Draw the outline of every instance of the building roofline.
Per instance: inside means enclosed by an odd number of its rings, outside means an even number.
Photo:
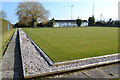
[[[56,22],[76,22],[76,20],[53,20]],[[87,22],[87,20],[82,20],[83,22]]]

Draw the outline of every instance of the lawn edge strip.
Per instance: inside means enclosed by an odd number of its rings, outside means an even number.
[[[18,34],[20,47],[20,52],[22,50],[21,46],[22,40],[20,34],[20,28],[18,28]],[[25,71],[23,58],[22,54],[21,53],[22,62],[23,72],[24,77],[25,75]]]
[[[66,69],[55,71],[52,72],[51,70],[51,72],[39,74],[30,76],[25,76],[24,78],[26,79],[38,77],[41,77],[54,74],[58,73],[56,74],[66,72],[70,71],[83,69],[96,67],[99,66],[110,64],[120,62],[120,59],[118,59],[116,60],[109,61],[103,62],[102,62],[91,64],[86,65],[78,67]]]

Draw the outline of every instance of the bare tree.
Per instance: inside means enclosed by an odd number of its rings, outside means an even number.
[[[21,21],[25,19],[29,22],[30,21],[34,22],[33,23],[33,27],[36,27],[37,22],[41,21],[45,21],[48,20],[49,12],[50,11],[44,10],[46,9],[42,6],[43,5],[38,2],[22,2],[21,4],[20,2],[17,8],[17,14],[19,18],[20,21],[21,19]]]
[[[4,18],[2,19],[7,18],[6,14],[7,15],[5,11],[4,13],[3,9],[1,12],[0,10],[0,18]]]

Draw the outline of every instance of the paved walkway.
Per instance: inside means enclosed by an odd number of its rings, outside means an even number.
[[[1,76],[0,77],[4,80],[9,80],[7,79],[12,80],[15,79],[13,80],[18,80],[18,78],[23,78],[23,74],[21,62],[21,58],[19,46],[19,43],[18,38],[19,40],[18,35],[17,30],[16,30],[11,41],[8,46],[4,56],[2,60],[1,65],[2,68],[0,70]]]
[[[93,69],[90,69],[82,70],[78,72],[70,74],[69,72],[69,75],[67,74],[60,77],[58,78],[87,78],[91,79],[96,78],[100,78],[98,79],[103,78],[101,79],[106,78],[106,79],[109,78],[107,79],[112,78],[116,78],[120,77],[120,63],[116,63],[118,64],[106,65],[108,66],[97,67]]]
[[[44,78],[44,80],[109,80],[115,78],[120,78],[120,63],[116,63],[114,64],[104,65],[104,66],[92,68],[81,70],[76,71],[72,72],[57,74],[59,75],[54,75]],[[120,79],[116,79],[114,80],[118,80]]]

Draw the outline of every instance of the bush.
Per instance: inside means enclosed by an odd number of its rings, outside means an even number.
[[[76,21],[79,28],[81,26],[82,22],[82,20],[81,19],[77,19]]]
[[[94,16],[90,17],[89,17],[88,21],[88,25],[91,26],[93,26],[95,24],[95,20]]]

